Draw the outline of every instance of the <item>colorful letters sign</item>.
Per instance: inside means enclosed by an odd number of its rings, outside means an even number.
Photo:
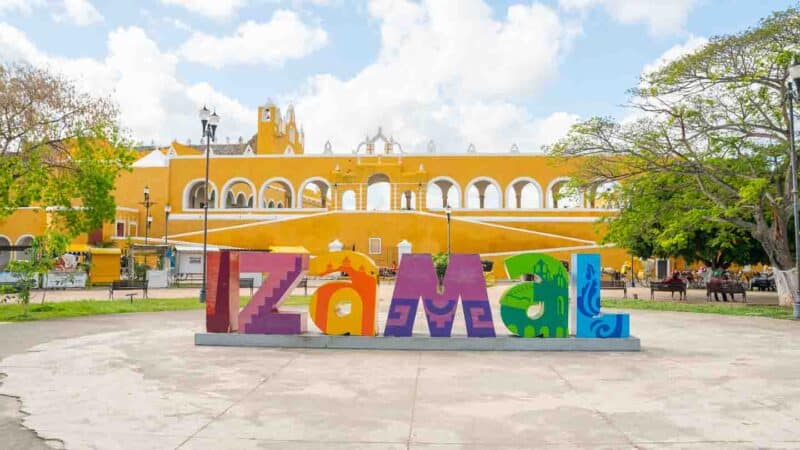
[[[503,322],[511,333],[521,337],[568,337],[568,290],[569,275],[561,262],[546,254],[529,253],[513,256],[505,260],[506,271],[511,279],[517,279],[524,275],[532,276],[533,281],[524,281],[508,289],[500,299],[500,309]],[[529,315],[529,309],[535,305],[539,305],[540,313],[532,319]]]
[[[314,293],[309,306],[311,320],[324,334],[374,336],[376,331],[378,269],[373,260],[366,255],[349,251],[324,254],[309,261],[309,255],[254,252],[219,251],[208,253],[208,301],[206,307],[207,331],[214,333],[296,334],[305,333],[308,319],[305,312],[281,312],[279,308],[306,273],[319,276],[343,272],[348,278],[325,283]],[[509,288],[500,299],[500,314],[504,324],[511,333],[522,338],[564,338],[569,336],[569,284],[571,279],[575,292],[575,335],[581,338],[629,338],[629,316],[625,314],[602,314],[600,310],[600,256],[595,254],[572,254],[571,278],[562,263],[549,255],[528,252],[505,259],[506,271],[511,279],[527,276],[525,280]],[[384,336],[411,337],[418,306],[421,300],[431,337],[450,337],[459,301],[464,313],[466,329],[468,337],[496,337],[480,256],[476,254],[452,254],[440,289],[432,258],[430,254],[405,254],[401,260],[387,317]],[[239,312],[239,272],[263,272],[264,281],[249,303]],[[351,307],[349,312],[342,307],[349,303]]]
[[[324,334],[339,335],[346,334],[368,336],[376,336],[376,323],[377,315],[376,292],[378,277],[378,269],[373,260],[364,254],[348,251],[343,251],[321,255],[312,260],[309,267],[309,275],[322,276],[337,272],[345,272],[348,276],[350,281],[334,281],[326,283],[316,290],[312,298],[309,308],[312,321]],[[344,312],[343,308],[348,302],[351,306],[349,313]]]
[[[308,255],[290,254],[278,254],[263,252],[218,251],[208,253],[206,321],[208,332],[238,332],[252,334],[299,334],[307,330],[307,315],[303,313],[283,313],[278,310],[280,303],[286,299],[302,278],[308,268]],[[239,286],[240,272],[262,272],[264,278],[261,285],[245,308],[239,311]]]
[[[585,338],[614,338],[629,337],[629,314],[601,314],[600,295],[600,277],[601,271],[600,256],[596,254],[573,254],[571,264],[573,278],[576,284],[577,297],[576,301],[577,319],[576,337]]]
[[[386,323],[384,336],[411,336],[419,300],[422,299],[424,309],[431,337],[450,337],[457,305],[460,297],[465,317],[467,334],[470,337],[496,337],[479,254],[455,254],[451,256],[447,270],[443,280],[443,290],[440,294],[437,289],[437,277],[430,254],[405,254],[402,258]]]
[[[223,333],[234,332],[238,330],[237,314],[239,309],[239,252],[220,251],[208,253],[207,291],[206,306],[206,327],[208,332]]]

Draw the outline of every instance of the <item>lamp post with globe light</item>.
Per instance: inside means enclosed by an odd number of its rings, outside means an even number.
[[[207,253],[208,210],[210,198],[209,193],[209,177],[210,145],[211,141],[215,140],[216,129],[219,124],[220,118],[214,110],[213,114],[205,105],[199,112],[199,116],[202,126],[202,136],[206,142],[205,169],[204,200],[203,207],[204,211],[203,234],[203,260],[202,283],[200,294],[200,302],[204,303],[206,300]]]

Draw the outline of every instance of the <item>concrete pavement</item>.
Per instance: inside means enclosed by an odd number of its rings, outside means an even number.
[[[0,325],[0,372],[8,374],[0,387],[0,394],[18,396],[26,415],[0,407],[0,436],[14,448],[30,448],[30,443],[42,445],[30,431],[19,429],[19,420],[43,437],[63,441],[67,448],[177,448],[200,449],[241,448],[596,448],[800,448],[800,324],[791,321],[710,315],[639,311],[631,311],[632,332],[642,339],[642,353],[535,353],[401,352],[203,348],[192,345],[193,333],[203,328],[202,311],[89,317],[70,320]]]

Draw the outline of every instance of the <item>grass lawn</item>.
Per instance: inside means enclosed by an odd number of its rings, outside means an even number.
[[[39,304],[34,302],[29,305],[29,312],[25,316],[23,305],[17,304],[0,305],[0,322],[31,321],[95,315],[143,312],[154,312],[204,309],[206,305],[199,303],[198,298],[158,299],[151,298],[146,300],[138,299],[132,303],[128,300],[116,300],[112,301],[94,300],[75,301]],[[282,304],[285,306],[307,305],[311,297],[300,296],[292,296]],[[249,297],[241,297],[241,305],[243,306],[249,301]]]
[[[197,310],[205,308],[204,304],[199,303],[197,298],[162,299],[151,299],[145,300],[139,299],[131,303],[127,300],[104,301],[100,300],[89,300],[39,304],[33,303],[29,305],[29,313],[25,316],[23,306],[19,304],[0,305],[0,322],[30,321],[107,314],[188,310]],[[610,308],[669,311],[761,317],[788,319],[792,319],[792,307],[747,305],[738,303],[722,303],[690,304],[672,301],[658,301],[625,299],[603,299],[602,306]],[[310,296],[292,296],[284,302],[282,306],[302,306],[309,304]],[[241,297],[242,307],[249,301],[249,297]]]
[[[764,317],[780,319],[792,319],[792,307],[749,305],[739,303],[713,303],[695,304],[672,301],[657,301],[638,299],[602,299],[602,307],[625,309],[654,310],[729,315]]]

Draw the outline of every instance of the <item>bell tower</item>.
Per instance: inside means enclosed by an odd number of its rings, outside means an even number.
[[[304,154],[304,133],[298,129],[295,119],[294,109],[291,104],[287,111],[286,118],[282,117],[280,109],[270,100],[258,109],[258,118],[256,154]]]

